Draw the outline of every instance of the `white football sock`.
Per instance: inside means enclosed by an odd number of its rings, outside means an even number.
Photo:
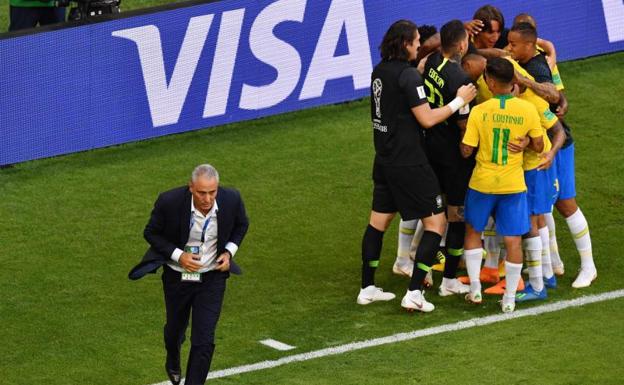
[[[562,261],[559,254],[557,241],[556,234],[556,230],[555,221],[552,212],[544,214],[544,216],[549,233],[549,245],[551,260],[551,265],[559,266],[563,265]]]
[[[532,287],[537,291],[541,291],[544,287],[541,264],[542,250],[542,242],[540,236],[523,239],[522,245],[523,247],[525,262],[528,268],[529,280]]]
[[[506,277],[506,284],[504,298],[507,302],[515,302],[515,296],[517,289],[518,284],[521,278],[522,264],[519,264],[505,261]]]
[[[415,228],[415,232],[411,241],[411,244],[409,248],[409,255],[410,259],[415,260],[415,255],[421,240],[424,233],[424,227],[421,220],[417,220],[417,223]]]
[[[539,229],[539,234],[541,239],[542,245],[542,271],[543,277],[548,279],[552,277],[554,273],[553,272],[550,254],[549,239],[549,232],[548,227],[543,227]]]
[[[448,221],[446,226],[445,231],[441,239],[440,243],[440,247],[445,247],[446,245],[446,239],[448,232]]]
[[[464,252],[466,267],[470,281],[470,291],[472,292],[481,291],[480,272],[483,249],[481,247],[476,249],[464,250]]]
[[[409,258],[409,253],[411,244],[414,237],[416,226],[418,221],[417,219],[405,221],[401,218],[399,226],[398,243],[397,254],[397,258]]]
[[[484,235],[484,247],[487,252],[487,256],[484,263],[484,267],[493,268],[498,268],[498,264],[501,250],[500,245],[499,238],[496,234],[494,220],[490,217],[487,225],[483,233]]]
[[[569,228],[581,258],[581,269],[595,270],[595,267],[593,259],[591,241],[588,224],[583,214],[579,208],[576,212],[566,219]]]

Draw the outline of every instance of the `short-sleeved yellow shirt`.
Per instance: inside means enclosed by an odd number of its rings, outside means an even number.
[[[469,146],[478,147],[476,158],[476,165],[469,183],[469,188],[483,193],[494,194],[508,194],[526,191],[523,168],[523,153],[511,153],[507,148],[509,141],[528,135],[533,138],[542,136],[543,132],[537,110],[531,103],[509,95],[497,95],[491,99],[474,107],[468,119],[466,132],[463,139],[463,143]]]
[[[537,95],[530,88],[526,88],[518,97],[529,102],[535,106],[539,114],[541,124],[543,131],[544,149],[542,153],[550,151],[552,145],[547,135],[547,130],[551,128],[558,120],[557,116],[550,111],[549,104],[542,98]],[[539,155],[530,149],[526,149],[524,153],[524,161],[523,166],[524,170],[531,170],[537,167],[540,162]],[[478,89],[477,99],[479,103],[486,100],[490,99],[492,95],[488,88],[482,75],[477,82],[477,91]],[[534,79],[525,69],[520,66],[518,62],[509,57],[505,57],[514,65],[514,69],[524,76],[534,81]]]

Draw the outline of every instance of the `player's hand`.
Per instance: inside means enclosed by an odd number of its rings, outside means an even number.
[[[481,32],[484,26],[483,22],[481,20],[475,19],[465,22],[464,23],[464,27],[469,35],[472,36],[476,35]]]
[[[560,102],[556,109],[555,114],[556,112],[557,117],[562,118],[567,114],[568,108],[568,103],[567,98],[561,96],[560,101]]]
[[[548,151],[543,153],[538,156],[541,160],[540,164],[538,165],[537,170],[545,170],[551,167],[555,155],[552,151]]]
[[[224,251],[217,259],[217,265],[216,270],[224,272],[229,271],[230,267],[230,254],[228,251]]]
[[[459,88],[456,95],[460,97],[464,100],[465,104],[469,103],[476,97],[477,93],[476,87],[471,83],[472,84],[463,85]]]
[[[427,59],[430,56],[428,55],[426,56],[420,60],[416,68],[421,75],[424,74],[425,66]]]
[[[525,136],[523,137],[516,137],[515,139],[508,142],[508,150],[513,153],[520,153],[524,151],[524,150],[528,145],[530,141],[529,137]]]
[[[195,272],[199,270],[203,265],[198,261],[202,258],[198,254],[194,254],[185,252],[183,252],[179,259],[179,265],[187,271],[190,272]]]

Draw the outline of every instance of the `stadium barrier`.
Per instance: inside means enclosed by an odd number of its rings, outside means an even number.
[[[0,57],[3,65],[0,74],[0,165],[86,150],[204,128],[317,106],[358,99],[368,95],[371,69],[379,60],[378,45],[389,24],[398,18],[409,18],[420,24],[440,25],[453,18],[468,20],[483,1],[315,0],[282,0],[272,1],[224,0],[219,2],[197,1],[124,14],[94,23],[33,31],[24,35],[6,34],[0,36]],[[489,1],[500,8],[510,21],[518,12],[529,12],[536,18],[540,35],[556,44],[560,61],[624,50],[624,3],[620,0],[586,1]]]

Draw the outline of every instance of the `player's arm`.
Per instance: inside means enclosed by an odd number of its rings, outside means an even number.
[[[539,83],[530,79],[525,77],[516,71],[516,77],[517,83],[521,85],[532,89],[536,94],[544,99],[549,103],[558,104],[560,100],[560,94],[553,83],[543,82],[545,83]]]
[[[441,44],[441,39],[439,33],[435,33],[435,34],[429,37],[419,48],[417,53],[416,62],[419,63],[423,59],[432,53],[440,48]]]
[[[537,45],[543,50],[546,55],[546,59],[551,69],[552,70],[556,64],[557,59],[556,55],[556,51],[553,43],[549,41],[544,39],[538,38],[537,41]]]
[[[431,127],[445,120],[462,107],[473,100],[476,96],[476,87],[472,84],[461,86],[458,90],[454,100],[442,107],[431,109],[428,103],[425,103],[411,108],[412,112],[422,127],[426,129]]]
[[[460,144],[460,149],[461,155],[465,158],[470,157],[479,144],[478,125],[476,114],[473,110],[470,114],[467,120],[465,120],[465,131],[462,137]]]
[[[553,83],[550,82],[552,79],[542,82],[538,82],[530,79],[524,76],[517,71],[515,72],[516,82],[521,85],[532,89],[536,94],[544,99],[548,102],[554,104],[558,104],[560,100],[560,94]]]
[[[459,127],[460,133],[460,141],[463,140],[464,135],[465,135],[467,124],[467,119],[463,119],[461,120],[457,120],[457,126]]]
[[[563,118],[566,114],[568,110],[568,106],[569,107],[567,98],[563,92],[559,90],[559,95],[560,97],[558,105],[556,109],[556,114],[559,118]]]
[[[523,137],[517,137],[513,140],[509,140],[507,147],[509,151],[510,152],[515,153],[519,153],[523,152],[526,147],[530,144],[530,138],[526,136],[521,136]]]
[[[502,49],[498,48],[486,48],[482,49],[478,49],[478,54],[487,58],[505,57],[510,55],[508,52]]]
[[[552,146],[550,150],[539,155],[541,161],[537,168],[538,170],[542,170],[547,169],[551,166],[554,158],[556,154],[561,148],[565,142],[566,136],[564,129],[559,120],[549,129],[553,134],[551,141],[552,142]]]
[[[467,145],[462,142],[461,144],[460,142],[460,149],[462,157],[467,158],[471,156],[474,151],[475,147]]]
[[[530,137],[530,142],[528,146],[531,149],[537,153],[541,153],[544,149],[544,145],[543,136],[539,135],[541,136],[534,137]]]
[[[421,75],[424,74],[425,68],[426,63],[431,53],[421,59],[418,63],[416,67],[418,71]]]

